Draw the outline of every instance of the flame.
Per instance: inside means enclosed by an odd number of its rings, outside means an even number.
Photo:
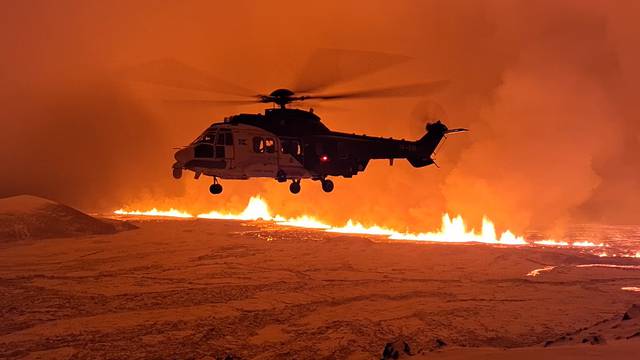
[[[276,223],[280,225],[287,226],[296,227],[318,229],[324,229],[329,231],[333,228],[329,225],[325,224],[314,218],[307,215],[302,216],[286,220],[283,217],[281,221],[277,220],[276,219]]]
[[[391,229],[375,225],[370,227],[366,227],[360,223],[355,223],[350,218],[345,225],[341,227],[330,227],[325,231],[338,233],[361,234],[376,235],[387,236],[391,237],[399,233]]]
[[[479,243],[505,245],[527,245],[528,243],[522,236],[518,236],[507,230],[498,236],[493,223],[487,217],[483,218],[481,230],[477,232],[473,229],[468,229],[461,215],[451,218],[448,213],[443,215],[441,228],[436,232],[415,233],[403,232],[390,228],[378,225],[366,226],[359,222],[349,219],[344,226],[332,226],[308,215],[304,215],[290,219],[279,215],[273,215],[266,201],[259,196],[250,197],[248,205],[241,213],[237,214],[227,212],[213,211],[194,216],[201,219],[242,220],[244,221],[259,220],[270,221],[283,226],[318,229],[329,232],[338,233],[382,236],[392,240],[401,240],[431,242],[464,243]],[[194,218],[192,214],[172,208],[166,211],[154,209],[147,211],[127,211],[123,209],[117,210],[113,213],[120,215],[153,216],[188,218]],[[537,245],[550,246],[601,247],[605,244],[596,244],[589,242],[576,242],[570,243],[563,241],[541,240],[533,243]],[[640,257],[640,253],[635,255]]]
[[[494,224],[487,218],[483,218],[481,232],[477,234],[473,229],[467,230],[464,221],[460,215],[452,219],[445,213],[442,218],[442,225],[440,231],[435,233],[431,232],[430,233],[408,234],[394,234],[390,236],[391,239],[420,241],[437,242],[474,242],[490,244],[513,245],[523,245],[527,244],[523,237],[515,235],[508,230],[502,233],[500,237],[497,237]]]
[[[147,216],[168,217],[187,218],[191,218],[194,216],[189,213],[172,208],[166,211],[162,211],[155,208],[147,211],[141,211],[137,210],[131,211],[126,211],[123,209],[121,209],[114,211],[115,214],[120,215]]]
[[[542,240],[534,242],[536,244],[546,246],[569,246],[569,243],[565,241],[545,240]]]
[[[540,240],[540,241],[533,242],[538,245],[549,246],[559,246],[588,247],[603,247],[606,245],[602,243],[597,244],[592,242],[586,241],[578,241],[570,243],[565,241],[545,240]]]
[[[239,214],[223,213],[214,211],[204,214],[197,215],[198,218],[209,219],[232,220],[259,220],[272,221],[285,220],[279,216],[273,217],[266,202],[258,196],[255,196],[250,198],[249,202],[246,208]]]
[[[209,219],[234,220],[242,220],[246,221],[251,220],[256,220],[273,221],[280,225],[296,227],[320,229],[328,229],[332,226],[323,223],[313,217],[306,215],[294,218],[287,219],[279,215],[272,215],[267,202],[259,196],[255,196],[250,198],[249,202],[246,208],[239,214],[223,213],[215,211],[197,215],[198,218]]]
[[[577,247],[603,247],[606,245],[602,243],[596,244],[592,242],[586,241],[581,241],[579,242],[574,242],[573,241],[572,246]]]

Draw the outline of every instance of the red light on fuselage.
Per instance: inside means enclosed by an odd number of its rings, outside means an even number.
[[[322,162],[326,162],[329,161],[329,157],[327,155],[323,155],[320,157],[320,161]]]

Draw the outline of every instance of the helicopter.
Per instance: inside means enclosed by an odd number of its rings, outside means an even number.
[[[245,99],[221,100],[177,100],[182,103],[215,104],[226,103],[237,104],[254,103],[273,104],[264,113],[252,114],[244,113],[230,116],[209,126],[193,141],[175,152],[172,174],[175,179],[181,179],[185,170],[192,171],[196,180],[202,175],[214,178],[208,190],[215,195],[222,193],[223,189],[220,179],[246,180],[253,178],[270,178],[282,183],[290,181],[289,191],[297,195],[301,190],[301,179],[309,179],[319,181],[324,192],[333,192],[334,184],[330,177],[350,178],[365,170],[371,160],[386,159],[392,166],[394,159],[405,159],[414,167],[419,168],[434,164],[433,154],[447,134],[469,131],[464,128],[450,129],[439,120],[426,124],[426,134],[414,141],[352,134],[330,130],[312,108],[307,110],[287,106],[306,101],[356,99],[382,97],[414,96],[435,91],[447,84],[443,81],[438,81],[359,91],[328,94],[314,94],[317,90],[335,82],[335,78],[325,82],[316,80],[314,84],[297,91],[285,88],[279,88],[267,94],[251,95],[247,90],[214,78],[209,74],[175,61],[164,62],[145,67],[143,72],[137,71],[137,80],[178,88],[220,93],[232,89],[233,95],[242,95]],[[352,78],[393,64],[396,59],[386,59],[381,63],[374,64],[373,69],[358,67],[357,74],[351,73]],[[338,80],[344,80],[348,76],[343,76]]]

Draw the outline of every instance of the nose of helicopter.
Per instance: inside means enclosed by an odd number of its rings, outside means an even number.
[[[187,162],[193,158],[193,148],[189,146],[181,149],[176,152],[175,151],[174,157],[177,162],[183,164],[187,163]]]

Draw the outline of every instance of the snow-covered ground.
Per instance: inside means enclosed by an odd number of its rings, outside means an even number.
[[[380,359],[386,343],[402,339],[408,343],[415,358],[461,359],[466,358],[634,358],[640,350],[640,341],[633,331],[640,331],[640,324],[635,316],[620,329],[623,313],[640,300],[639,293],[622,289],[640,286],[640,259],[599,257],[576,249],[535,247],[495,247],[487,245],[443,244],[421,244],[371,241],[365,237],[342,235],[310,230],[276,227],[268,223],[232,221],[151,219],[136,222],[140,229],[108,235],[0,243],[0,358],[178,358],[213,359],[231,354],[242,359]],[[594,334],[601,338],[596,346],[582,340]],[[555,267],[534,277],[526,274],[545,267]],[[576,266],[582,264],[613,264],[626,267]]]

